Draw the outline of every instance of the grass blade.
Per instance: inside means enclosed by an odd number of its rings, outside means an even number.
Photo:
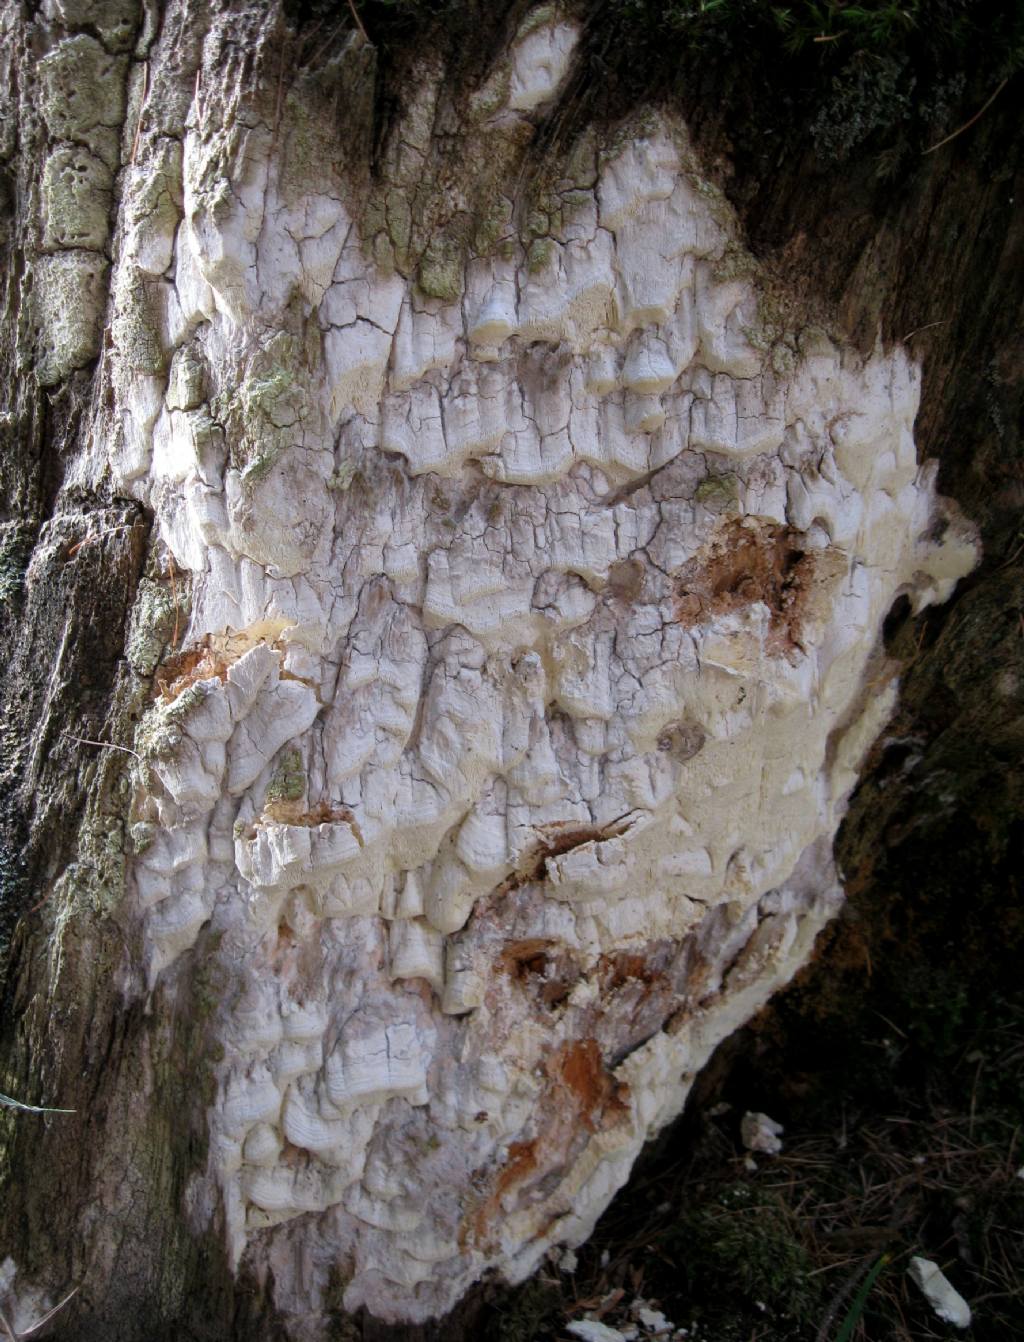
[[[858,1291],[843,1321],[836,1338],[836,1342],[850,1342],[855,1328],[864,1310],[867,1299],[880,1273],[890,1260],[889,1253],[883,1253],[872,1267]]]

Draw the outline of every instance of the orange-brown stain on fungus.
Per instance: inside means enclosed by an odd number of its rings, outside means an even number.
[[[511,1143],[502,1167],[491,1176],[489,1187],[463,1219],[459,1242],[480,1245],[491,1240],[499,1216],[512,1214],[528,1201],[532,1190],[547,1183],[554,1176],[557,1185],[559,1172],[566,1172],[592,1134],[618,1123],[628,1111],[629,1087],[617,1081],[606,1066],[597,1040],[590,1038],[565,1043],[552,1053],[544,1068],[548,1080],[537,1108],[541,1128],[535,1137]]]
[[[804,622],[813,612],[818,589],[830,587],[847,562],[836,550],[810,549],[804,533],[765,519],[749,518],[725,520],[702,550],[678,570],[675,579],[675,619],[690,627],[761,601],[771,616],[766,650],[774,656],[803,650]]]

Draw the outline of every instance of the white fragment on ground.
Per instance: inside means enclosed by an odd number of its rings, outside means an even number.
[[[674,1329],[674,1324],[661,1312],[641,1305],[633,1310],[634,1316],[641,1325],[652,1335],[656,1337],[666,1335]]]
[[[935,1262],[916,1256],[911,1259],[908,1269],[909,1275],[922,1292],[939,1319],[958,1328],[964,1329],[970,1326],[972,1314],[969,1305],[949,1281]]]
[[[579,1338],[584,1342],[626,1342],[623,1333],[619,1330],[596,1321],[586,1320],[577,1320],[566,1325],[565,1331],[575,1338]]]
[[[741,1139],[747,1150],[772,1155],[780,1154],[783,1145],[780,1139],[785,1127],[764,1113],[756,1112],[747,1112],[741,1121]]]
[[[571,1249],[567,1249],[559,1256],[557,1265],[561,1272],[570,1274],[575,1273],[578,1267],[578,1259],[576,1254]]]

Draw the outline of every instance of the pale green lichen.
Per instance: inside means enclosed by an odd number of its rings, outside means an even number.
[[[542,27],[553,25],[559,16],[559,7],[552,3],[546,3],[538,6],[530,11],[520,25],[513,40],[514,45],[533,32]]]
[[[551,237],[541,237],[533,240],[529,247],[527,254],[527,267],[530,274],[535,274],[543,270],[549,263],[553,255],[555,245]]]
[[[387,234],[393,246],[395,262],[400,269],[407,270],[410,264],[410,251],[412,240],[412,213],[410,204],[404,192],[393,188],[387,194],[385,202],[385,213]]]
[[[739,509],[740,482],[736,475],[730,473],[724,475],[707,477],[699,483],[695,492],[694,500],[713,512],[733,512]]]
[[[281,756],[266,790],[265,799],[267,804],[302,801],[306,787],[306,779],[301,752],[296,749],[289,749]]]
[[[105,248],[108,237],[113,176],[106,164],[82,145],[60,147],[50,154],[44,166],[41,185],[44,226],[43,245],[46,249],[83,249],[100,251]]]
[[[794,371],[798,360],[797,352],[790,343],[784,339],[775,341],[771,349],[770,361],[773,372],[779,376],[788,376]]]
[[[354,482],[361,478],[361,471],[350,461],[343,461],[326,481],[326,488],[333,492],[347,492]]]
[[[68,919],[81,912],[113,913],[124,897],[126,866],[126,847],[123,821],[119,817],[95,810],[89,814],[79,829],[75,860],[68,865],[56,884],[52,898],[61,911],[60,919]]]
[[[241,481],[247,488],[251,488],[263,482],[270,474],[281,454],[278,448],[259,450],[244,467],[241,473]]]
[[[115,286],[117,293],[112,323],[112,334],[115,346],[127,366],[137,371],[155,376],[163,374],[166,368],[167,354],[161,341],[158,322],[154,312],[155,302],[148,283],[134,279],[131,283]]]
[[[176,619],[180,619],[180,613],[176,612],[174,600],[169,590],[162,584],[143,577],[140,583],[135,603],[132,610],[125,648],[126,657],[133,670],[140,676],[149,676],[154,672],[172,635]]]
[[[55,8],[64,26],[69,29],[92,29],[98,33],[105,47],[110,50],[126,50],[131,46],[140,17],[137,0],[55,0]]]
[[[144,854],[151,846],[156,836],[156,826],[151,823],[139,821],[132,824],[129,829],[129,848],[132,855],[138,856]]]
[[[222,394],[211,403],[211,414],[236,444],[243,484],[250,488],[265,480],[280,457],[301,433],[301,422],[308,412],[302,369],[305,343],[288,331],[277,331],[264,349],[253,356],[247,373],[236,390]]]
[[[61,42],[41,59],[37,66],[42,114],[51,135],[56,139],[86,144],[111,166],[116,165],[118,134],[124,114],[126,57],[110,55],[94,37],[80,33]]]
[[[169,758],[182,744],[184,736],[181,724],[191,711],[200,705],[206,697],[207,689],[201,682],[188,687],[170,701],[156,704],[148,711],[137,725],[135,739],[135,750],[143,762]]]
[[[511,91],[511,61],[507,56],[483,86],[474,93],[469,104],[469,116],[477,121],[485,121],[500,111],[508,103]]]
[[[168,721],[181,721],[195,708],[203,702],[207,694],[207,688],[201,681],[186,688],[172,700],[162,707],[162,711]]]
[[[20,599],[24,586],[25,574],[32,548],[33,532],[21,522],[0,522],[0,605],[13,605]]]
[[[507,198],[499,197],[487,205],[476,221],[476,226],[473,238],[473,250],[479,256],[484,257],[489,256],[500,250],[501,243],[513,243],[512,212],[511,202]]]
[[[38,356],[36,371],[40,386],[53,386],[75,369],[85,367],[99,353],[107,291],[108,265],[96,252],[76,250],[38,258],[34,272],[33,304],[38,336]]]
[[[272,367],[264,376],[251,376],[239,387],[238,393],[245,415],[250,422],[263,420],[270,428],[292,428],[300,417],[296,402],[301,394],[291,370],[282,366]]]
[[[418,284],[423,294],[451,303],[456,302],[461,297],[463,285],[463,259],[460,250],[454,240],[447,236],[441,235],[433,237],[420,261],[417,276]]]
[[[172,361],[166,395],[167,408],[187,411],[195,409],[205,401],[205,364],[200,354],[191,346],[186,345],[177,350]]]

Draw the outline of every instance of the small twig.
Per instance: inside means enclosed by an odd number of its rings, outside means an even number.
[[[145,65],[144,80],[137,123],[134,136],[130,160],[131,165],[135,164],[140,137],[144,112],[149,89],[150,66],[148,60]]]
[[[175,619],[174,628],[172,636],[172,651],[177,647],[179,634],[179,608],[175,577],[175,567],[173,555],[168,551],[168,569],[172,592],[172,598],[174,606]]]
[[[80,1289],[77,1285],[68,1294],[65,1298],[52,1308],[35,1323],[20,1335],[22,1339],[29,1337],[40,1329],[53,1318],[59,1311],[63,1309]]]
[[[907,1034],[892,1021],[876,1009],[875,1014],[902,1038],[907,1040]],[[844,1120],[845,1122],[845,1113]]]
[[[130,754],[135,758],[141,760],[141,756],[134,750],[114,743],[104,742],[87,738],[82,738],[66,731],[64,735],[79,744],[108,748]]]
[[[905,343],[918,334],[929,329],[948,323],[949,319],[941,319],[916,328],[906,335],[901,338],[901,343]]]
[[[121,525],[96,533],[87,535],[68,549],[68,558],[72,557],[84,546],[95,543],[107,536],[115,534],[125,530],[131,530],[135,523]]]
[[[1008,80],[1004,79],[982,106],[976,114],[957,130],[924,151],[921,156],[929,154],[944,146],[974,125],[988,108],[1006,85]]]
[[[20,1338],[1,1307],[0,1308],[0,1322],[10,1342],[20,1342]]]
[[[1007,560],[1000,566],[1000,571],[1005,568],[1011,566],[1022,553],[1024,553],[1024,542],[1022,542],[1011,554]]]
[[[328,37],[319,48],[317,48],[313,55],[305,64],[307,69],[313,69],[316,65],[322,55],[327,51],[343,24],[343,19],[332,29]]]
[[[348,5],[358,29],[364,39],[368,44],[373,45],[360,18],[355,6],[354,0],[348,0]]]
[[[975,1122],[977,1090],[981,1072],[985,1060],[983,1055],[978,1061],[973,1082],[970,1100],[968,1130],[968,1140],[973,1139],[973,1134]]]
[[[280,55],[279,70],[275,102],[274,121],[272,133],[272,139],[276,145],[280,123],[283,98],[284,76],[287,43],[282,43]]]
[[[0,1105],[21,1111],[37,1113],[73,1113],[77,1111],[71,1109],[53,1108],[26,1104],[6,1095],[0,1093]]]

